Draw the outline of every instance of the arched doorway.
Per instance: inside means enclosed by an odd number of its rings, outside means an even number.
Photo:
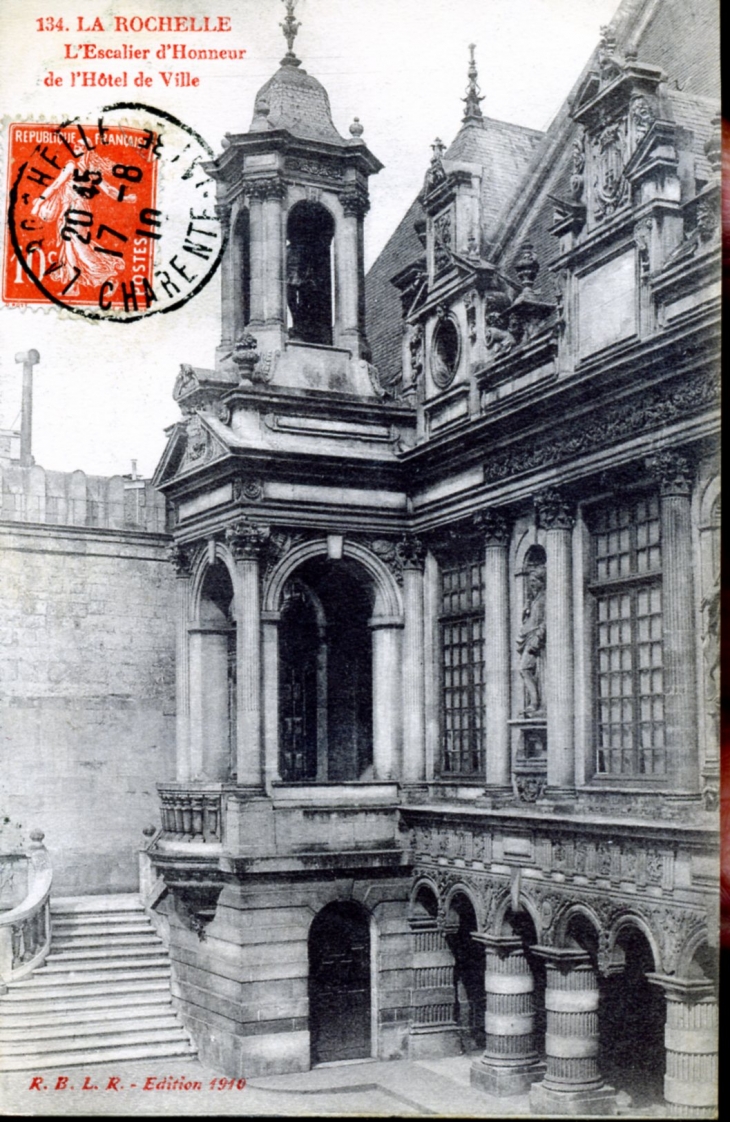
[[[655,968],[653,954],[647,938],[635,924],[626,924],[617,935],[614,953],[614,968],[609,977],[600,980],[599,1030],[600,1040],[599,1066],[606,1081],[618,1090],[629,1093],[635,1108],[639,1109],[663,1102],[663,1080],[665,1065],[664,1029],[666,1017],[666,1004],[664,995],[660,988],[650,983],[647,977]]]
[[[483,1050],[485,1043],[485,991],[484,987],[485,961],[484,946],[473,939],[471,934],[479,929],[474,908],[466,893],[456,892],[451,898],[447,919],[446,940],[454,959],[454,994],[455,1008],[454,1019],[460,1027],[465,1051]]]
[[[371,944],[369,915],[355,902],[336,902],[325,907],[315,918],[311,926],[308,941],[309,971],[309,1016],[311,1064],[371,1057],[372,1052],[371,1007]]]
[[[373,756],[372,686],[372,647],[369,623],[372,610],[369,588],[355,562],[318,557],[305,562],[284,587],[279,637],[279,770],[283,781],[352,781],[370,775]]]

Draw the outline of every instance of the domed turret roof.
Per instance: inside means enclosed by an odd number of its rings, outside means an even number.
[[[338,144],[346,143],[337,131],[332,120],[329,97],[322,84],[300,67],[299,61],[286,56],[279,69],[261,88],[256,96],[251,131],[265,131],[273,129],[285,129],[299,138],[325,141]]]

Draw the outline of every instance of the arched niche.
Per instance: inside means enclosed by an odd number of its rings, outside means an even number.
[[[303,199],[294,205],[287,216],[286,237],[286,283],[289,320],[289,335],[292,340],[321,345],[333,345],[333,274],[332,251],[335,223],[333,215],[320,203]]]

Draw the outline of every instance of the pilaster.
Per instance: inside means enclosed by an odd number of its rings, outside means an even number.
[[[486,509],[475,513],[474,522],[483,535],[485,571],[484,580],[485,674],[484,705],[486,787],[494,792],[507,793],[511,787],[510,727],[510,649],[509,616],[508,553],[510,526],[503,514],[496,510]]]
[[[403,574],[404,624],[403,639],[403,756],[402,777],[405,782],[417,782],[425,779],[424,669],[424,568],[426,548],[418,538],[407,536],[398,544],[397,551]]]
[[[175,568],[176,578],[176,778],[180,781],[188,781],[192,776],[189,748],[190,718],[190,695],[189,636],[188,632],[191,565],[191,551],[178,545],[172,545],[168,552],[168,559]]]

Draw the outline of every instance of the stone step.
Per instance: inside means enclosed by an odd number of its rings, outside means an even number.
[[[131,1020],[108,1026],[90,1024],[75,1033],[73,1026],[64,1033],[59,1032],[3,1043],[2,1056],[27,1056],[32,1053],[40,1057],[55,1051],[78,1051],[114,1045],[143,1045],[148,1042],[157,1045],[166,1041],[188,1041],[187,1033],[173,1016],[171,1024],[150,1025]]]
[[[148,917],[140,917],[131,914],[121,917],[99,916],[59,918],[54,917],[52,925],[53,938],[57,936],[65,938],[79,936],[83,937],[129,935],[155,931]]]
[[[77,1048],[76,1041],[93,1036],[118,1035],[130,1033],[141,1033],[151,1040],[168,1039],[167,1035],[160,1038],[159,1033],[173,1032],[186,1036],[174,1012],[170,1009],[167,1013],[146,1018],[137,1016],[132,1010],[125,1010],[125,1016],[107,1021],[97,1017],[92,1021],[82,1022],[74,1018],[74,1023],[62,1025],[54,1024],[41,1027],[6,1030],[0,1029],[0,1051],[4,1054],[18,1054],[28,1052],[28,1042],[35,1044],[65,1042],[70,1038],[73,1043],[68,1043],[68,1048]]]
[[[114,985],[129,982],[153,982],[164,979],[168,987],[171,972],[169,964],[153,969],[133,969],[119,970],[116,974],[104,973],[87,973],[82,977],[69,979],[68,973],[58,974],[46,974],[39,970],[22,982],[8,984],[8,992],[18,994],[18,988],[22,986],[24,994],[28,994],[28,999],[41,996],[52,997],[58,996],[61,989],[65,986],[67,996],[91,995],[99,992],[99,987],[95,983],[109,983],[109,988],[105,992],[114,992]]]
[[[129,1060],[149,1060],[157,1058],[173,1058],[177,1056],[192,1056],[196,1054],[194,1046],[189,1040],[151,1044],[113,1044],[108,1040],[103,1044],[80,1052],[68,1051],[44,1054],[42,1060],[42,1068],[52,1068],[117,1063]],[[36,1054],[27,1056],[0,1056],[0,1071],[37,1071],[39,1064]]]
[[[54,1002],[41,1007],[38,1012],[29,1012],[23,1007],[15,1008],[10,1015],[5,1015],[0,1003],[0,1039],[5,1039],[7,1033],[12,1039],[22,1031],[57,1026],[64,1029],[68,1026],[77,1026],[82,1024],[124,1020],[133,1017],[140,1019],[152,1019],[174,1015],[174,1009],[169,993],[165,1001],[164,988],[157,992],[116,995],[115,1005],[109,1006],[109,997],[80,999],[76,1002]]]
[[[132,968],[142,970],[146,968],[153,969],[169,964],[168,955],[162,954],[142,953],[138,951],[132,951],[126,956],[119,950],[112,959],[95,952],[85,952],[78,956],[70,954],[49,955],[44,966],[35,971],[31,978],[36,979],[59,973],[66,975],[90,971],[97,972],[101,971],[106,972]]]
[[[71,945],[66,947],[56,948],[52,942],[51,951],[45,960],[46,964],[68,963],[70,969],[76,969],[69,964],[79,961],[93,963],[99,960],[111,958],[118,961],[123,959],[127,961],[131,958],[146,959],[159,957],[160,951],[167,957],[162,941],[149,939],[140,943],[116,943],[109,945],[103,945],[97,944],[91,947]]]
[[[61,952],[103,949],[112,949],[116,952],[116,948],[157,947],[162,946],[162,940],[151,928],[146,931],[137,933],[89,934],[58,935],[54,929],[52,939],[51,950],[53,955]]]
[[[147,1002],[171,1001],[169,976],[165,975],[158,979],[150,979],[146,973],[142,980],[119,982],[105,981],[103,985],[80,985],[62,990],[57,987],[48,987],[44,990],[34,989],[31,993],[25,988],[10,992],[0,1002],[0,1009],[5,1017],[10,1018],[19,1015],[47,1016],[56,1012],[74,1015],[78,1009],[92,1009],[130,1002],[136,1004]]]
[[[58,914],[67,915],[85,913],[118,913],[137,912],[141,914],[145,914],[138,895],[134,894],[112,894],[69,897],[55,897],[51,899],[51,913],[54,917]]]

